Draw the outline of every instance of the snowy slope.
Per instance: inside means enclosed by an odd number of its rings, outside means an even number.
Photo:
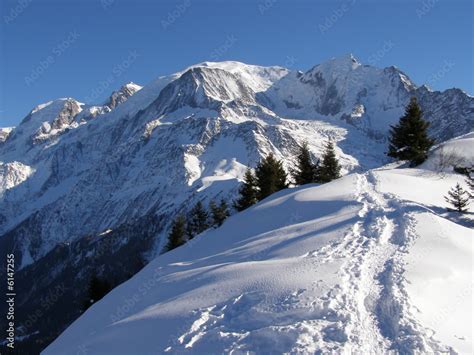
[[[72,98],[54,100],[38,106],[0,142],[0,249],[15,252],[19,276],[31,281],[32,294],[24,301],[31,306],[52,283],[62,284],[65,279],[76,285],[87,281],[89,270],[104,270],[109,264],[101,259],[90,260],[89,256],[97,245],[104,231],[111,230],[110,259],[125,245],[131,250],[140,250],[136,257],[147,261],[161,253],[173,217],[178,213],[186,213],[198,200],[206,204],[213,198],[233,200],[246,166],[255,166],[260,158],[271,152],[284,161],[285,169],[292,168],[300,145],[307,140],[314,159],[320,158],[325,141],[330,139],[335,143],[343,174],[365,171],[386,164],[386,130],[401,114],[410,96],[417,96],[432,126],[432,133],[440,142],[474,130],[474,99],[459,89],[434,92],[425,87],[417,87],[396,67],[381,69],[361,64],[351,56],[342,56],[317,65],[304,73],[279,67],[262,67],[237,62],[201,63],[167,76],[160,77],[143,87],[130,83],[115,91],[105,103],[93,105],[81,103]],[[84,293],[70,289],[74,296],[70,301],[71,315],[59,328],[79,315],[77,304]],[[51,336],[47,317],[42,317],[30,331]],[[125,279],[125,267],[107,269],[102,276]],[[131,230],[141,231],[141,238],[131,237]],[[50,274],[51,259],[57,272]],[[61,261],[51,256],[63,252]],[[71,245],[78,247],[72,251],[62,247]],[[48,314],[56,325],[52,308]],[[148,241],[142,249],[142,238]]]
[[[381,69],[361,64],[349,54],[317,65],[305,73],[295,72],[279,67],[261,67],[237,62],[201,63],[169,76],[159,78],[144,87],[129,83],[113,93],[104,105],[95,106],[85,105],[71,98],[52,101],[38,106],[9,135],[0,148],[0,161],[5,167],[0,172],[0,180],[5,181],[0,202],[0,234],[8,233],[7,244],[16,246],[20,261],[23,256],[30,261],[38,260],[60,243],[77,239],[87,234],[96,233],[147,215],[152,210],[160,221],[189,205],[189,200],[208,200],[220,192],[224,196],[233,196],[246,165],[255,165],[262,156],[272,152],[290,168],[299,145],[307,139],[315,158],[320,156],[323,145],[329,138],[335,142],[344,173],[372,168],[386,163],[384,134],[389,126],[400,116],[409,97],[418,93],[416,87],[405,74],[393,67]],[[449,132],[448,127],[470,131],[474,126],[473,99],[462,92],[451,91],[445,96],[422,89],[425,102],[436,94],[437,110],[428,117],[441,132]],[[165,242],[162,238],[165,233],[157,236],[155,255]],[[34,232],[22,231],[26,224]],[[456,108],[443,104],[454,101]],[[30,240],[27,234],[35,234],[35,241]],[[437,132],[438,139],[446,134]],[[163,225],[164,233],[169,225]],[[443,122],[454,115],[448,123]]]
[[[452,139],[439,144],[433,148],[429,158],[422,166],[425,168],[431,169],[437,171],[453,171],[454,167],[470,167],[474,166],[474,132],[470,132],[470,133],[456,137]]]
[[[301,142],[308,140],[314,155],[320,155],[324,142],[331,138],[338,146],[338,152],[345,172],[377,166],[384,162],[383,143],[368,139],[363,132],[354,129],[343,122],[335,124],[317,120],[297,120],[280,117],[261,104],[259,94],[286,75],[288,71],[279,67],[264,68],[233,62],[199,64],[177,74],[161,78],[137,91],[132,96],[109,112],[109,107],[87,107],[71,99],[59,100],[39,106],[14,130],[0,150],[0,161],[15,167],[25,167],[22,171],[3,170],[9,174],[1,178],[6,181],[20,181],[14,176],[26,176],[23,170],[34,171],[22,184],[8,185],[1,202],[0,233],[8,233],[4,243],[17,246],[18,261],[25,257],[28,263],[38,260],[60,243],[71,241],[88,234],[96,233],[142,217],[153,211],[160,221],[166,221],[168,216],[191,204],[189,200],[208,200],[217,194],[233,196],[246,165],[255,165],[261,157],[271,152],[280,158],[284,158],[289,169]],[[165,242],[161,236],[166,234],[167,225],[160,225],[164,232],[156,237],[156,247],[152,254],[158,253]],[[25,226],[34,232],[24,231]],[[21,260],[22,267],[28,264]],[[121,91],[129,92],[125,86]],[[99,112],[95,117],[91,112]]]
[[[283,191],[232,217],[219,229],[207,231],[184,246],[158,257],[132,279],[114,290],[90,309],[45,350],[43,354],[63,354],[86,348],[88,354],[223,353],[237,352],[278,353],[350,352],[381,353],[393,350],[401,352],[472,352],[472,275],[473,231],[450,220],[451,215],[444,213],[443,193],[462,177],[454,175],[440,176],[423,170],[381,169],[361,174],[353,174],[322,186],[311,186]],[[412,192],[422,186],[426,194]]]

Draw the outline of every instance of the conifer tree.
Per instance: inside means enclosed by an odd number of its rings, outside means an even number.
[[[225,200],[221,198],[219,205],[217,205],[213,199],[210,203],[210,210],[212,215],[213,225],[218,227],[222,225],[226,218],[229,217],[229,213],[228,206]]]
[[[257,188],[256,179],[251,169],[249,167],[246,171],[244,178],[244,182],[239,190],[240,197],[234,202],[234,208],[238,211],[242,211],[251,206],[257,202]]]
[[[174,221],[168,239],[168,243],[165,250],[169,251],[182,245],[185,243],[186,227],[186,218],[182,215],[178,215]]]
[[[292,175],[295,185],[302,185],[316,182],[317,165],[312,162],[310,153],[307,142],[304,142],[300,149],[297,159],[297,166],[292,171]]]
[[[448,192],[448,196],[445,196],[445,200],[453,206],[455,210],[461,213],[463,213],[467,211],[467,205],[468,207],[470,197],[468,193],[463,189],[459,183],[457,183],[455,187],[454,187]]]
[[[88,309],[91,305],[95,303],[104,297],[108,293],[112,290],[112,285],[105,280],[101,279],[94,274],[90,280],[88,287],[87,295],[88,299],[84,303],[84,310]]]
[[[417,102],[416,98],[412,97],[406,109],[404,114],[397,125],[391,127],[390,132],[388,156],[401,160],[408,160],[411,167],[417,166],[426,160],[427,153],[435,141],[429,137],[427,131],[430,123],[423,119],[423,113]]]
[[[326,183],[331,181],[340,177],[340,172],[341,168],[335,153],[334,145],[330,140],[326,144],[322,159],[320,165],[316,169],[316,181],[322,183]]]
[[[190,239],[204,231],[209,228],[209,220],[208,222],[209,217],[208,213],[205,209],[201,201],[198,201],[191,211],[190,220],[188,224],[188,235]]]
[[[282,162],[276,159],[271,152],[268,156],[261,160],[256,169],[256,178],[258,190],[257,196],[258,200],[261,200],[273,193],[288,187],[287,180],[287,175],[283,167]]]

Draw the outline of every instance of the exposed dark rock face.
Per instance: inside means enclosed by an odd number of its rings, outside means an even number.
[[[199,65],[172,76],[161,78],[144,89],[129,83],[113,94],[104,106],[88,106],[71,99],[61,99],[37,107],[12,132],[0,131],[0,249],[15,253],[20,301],[18,308],[20,323],[26,327],[21,334],[32,336],[23,341],[28,350],[43,347],[79,315],[86,282],[94,271],[118,284],[139,269],[138,259],[146,261],[160,253],[173,217],[180,212],[186,212],[197,200],[207,202],[213,198],[233,199],[246,166],[255,164],[271,151],[290,169],[300,144],[307,139],[313,155],[320,156],[328,137],[335,141],[344,173],[378,166],[386,162],[384,139],[389,126],[398,120],[411,96],[417,96],[427,118],[431,123],[430,132],[440,141],[474,129],[474,99],[457,88],[436,93],[422,86],[418,88],[396,67],[380,69],[362,65],[348,56],[317,65],[305,73],[289,71],[279,67],[265,68],[228,63]],[[41,300],[51,289],[63,292],[51,308],[44,310]],[[45,316],[27,327],[28,316],[39,309],[45,311]]]

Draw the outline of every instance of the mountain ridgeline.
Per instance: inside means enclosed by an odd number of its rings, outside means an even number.
[[[55,306],[42,311],[47,315],[23,327],[24,343],[32,347],[44,347],[81,313],[86,290],[75,290],[74,285],[88,283],[92,275],[120,283],[165,249],[175,216],[189,213],[192,206],[201,201],[207,205],[212,201],[235,201],[248,167],[253,168],[269,154],[282,163],[282,168],[289,172],[294,168],[303,142],[314,162],[322,157],[329,140],[338,159],[338,176],[379,166],[387,162],[387,136],[391,125],[396,125],[411,97],[416,97],[429,126],[429,134],[438,142],[472,131],[474,127],[474,98],[457,88],[440,92],[417,86],[397,67],[381,69],[359,63],[351,54],[315,66],[305,73],[280,67],[262,67],[235,62],[201,63],[174,74],[158,78],[142,88],[134,83],[125,84],[102,105],[83,104],[72,98],[59,99],[36,106],[16,128],[0,129],[0,249],[15,253],[18,281],[28,283],[28,297],[17,306],[25,314],[41,307],[40,292],[56,287],[64,287],[63,295]],[[68,309],[68,313],[55,316],[53,310]],[[123,258],[126,249],[134,252],[133,258]]]

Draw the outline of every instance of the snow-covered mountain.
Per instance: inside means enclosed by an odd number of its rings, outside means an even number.
[[[44,351],[44,355],[73,353],[77,349],[86,349],[88,354],[141,354],[304,353],[361,353],[365,354],[398,353],[472,353],[472,279],[473,233],[468,224],[455,223],[455,214],[443,213],[445,205],[442,192],[464,179],[459,175],[440,175],[417,169],[380,169],[361,174],[353,174],[322,186],[309,186],[281,191],[253,207],[232,217],[216,230],[208,230],[185,245],[157,258],[129,281],[115,289],[101,301],[93,306]]]
[[[10,134],[14,127],[3,127],[5,128],[0,128],[0,144],[4,142],[7,138],[9,134]]]
[[[14,234],[24,266],[42,257],[58,243],[101,231],[144,215],[151,210],[172,212],[168,201],[175,200],[174,209],[179,209],[181,202],[212,185],[215,191],[228,190],[237,184],[245,165],[256,163],[261,156],[271,151],[290,164],[298,144],[307,139],[314,154],[320,154],[322,140],[330,138],[336,141],[345,171],[376,166],[384,161],[384,142],[367,137],[381,137],[403,112],[404,106],[411,95],[420,95],[422,107],[427,102],[427,118],[433,123],[433,133],[439,140],[470,131],[474,123],[474,99],[460,91],[453,90],[443,93],[431,92],[424,88],[417,89],[404,73],[393,67],[382,69],[361,65],[351,56],[344,56],[316,66],[305,73],[289,71],[279,67],[264,68],[233,62],[200,64],[168,77],[160,78],[143,89],[131,83],[114,92],[104,106],[87,106],[71,98],[52,101],[38,106],[12,131],[0,149],[0,161],[8,166],[1,178],[9,188],[0,191],[3,195],[0,232]],[[39,229],[35,236],[22,237],[14,233],[20,223]],[[16,176],[29,176],[25,181]]]
[[[0,249],[15,251],[19,276],[32,281],[24,300],[25,311],[35,305],[35,296],[55,284],[85,282],[93,268],[123,280],[122,270],[132,273],[138,270],[125,260],[119,269],[103,267],[126,248],[135,250],[142,259],[149,260],[160,253],[172,219],[179,211],[185,212],[198,200],[206,202],[215,197],[233,198],[246,167],[255,165],[261,157],[271,152],[285,161],[285,168],[291,168],[299,145],[306,139],[314,156],[320,156],[325,140],[333,140],[345,174],[377,167],[387,162],[385,155],[387,130],[402,114],[410,96],[417,96],[428,120],[432,123],[432,134],[440,141],[474,130],[474,98],[457,89],[438,92],[414,85],[405,73],[394,67],[381,69],[363,65],[349,55],[319,64],[305,73],[278,67],[262,67],[235,62],[201,63],[174,74],[158,78],[144,87],[129,83],[115,92],[101,105],[84,104],[72,98],[59,99],[38,106],[15,128],[1,135],[0,154]],[[73,315],[57,314],[53,317],[66,316],[61,322],[38,323],[26,333],[31,334],[40,327],[51,330],[51,324],[68,324],[77,314]],[[90,257],[105,243],[107,259]],[[84,294],[70,289],[74,302]],[[133,231],[141,230],[139,237],[133,239]],[[104,236],[113,237],[104,242]]]

